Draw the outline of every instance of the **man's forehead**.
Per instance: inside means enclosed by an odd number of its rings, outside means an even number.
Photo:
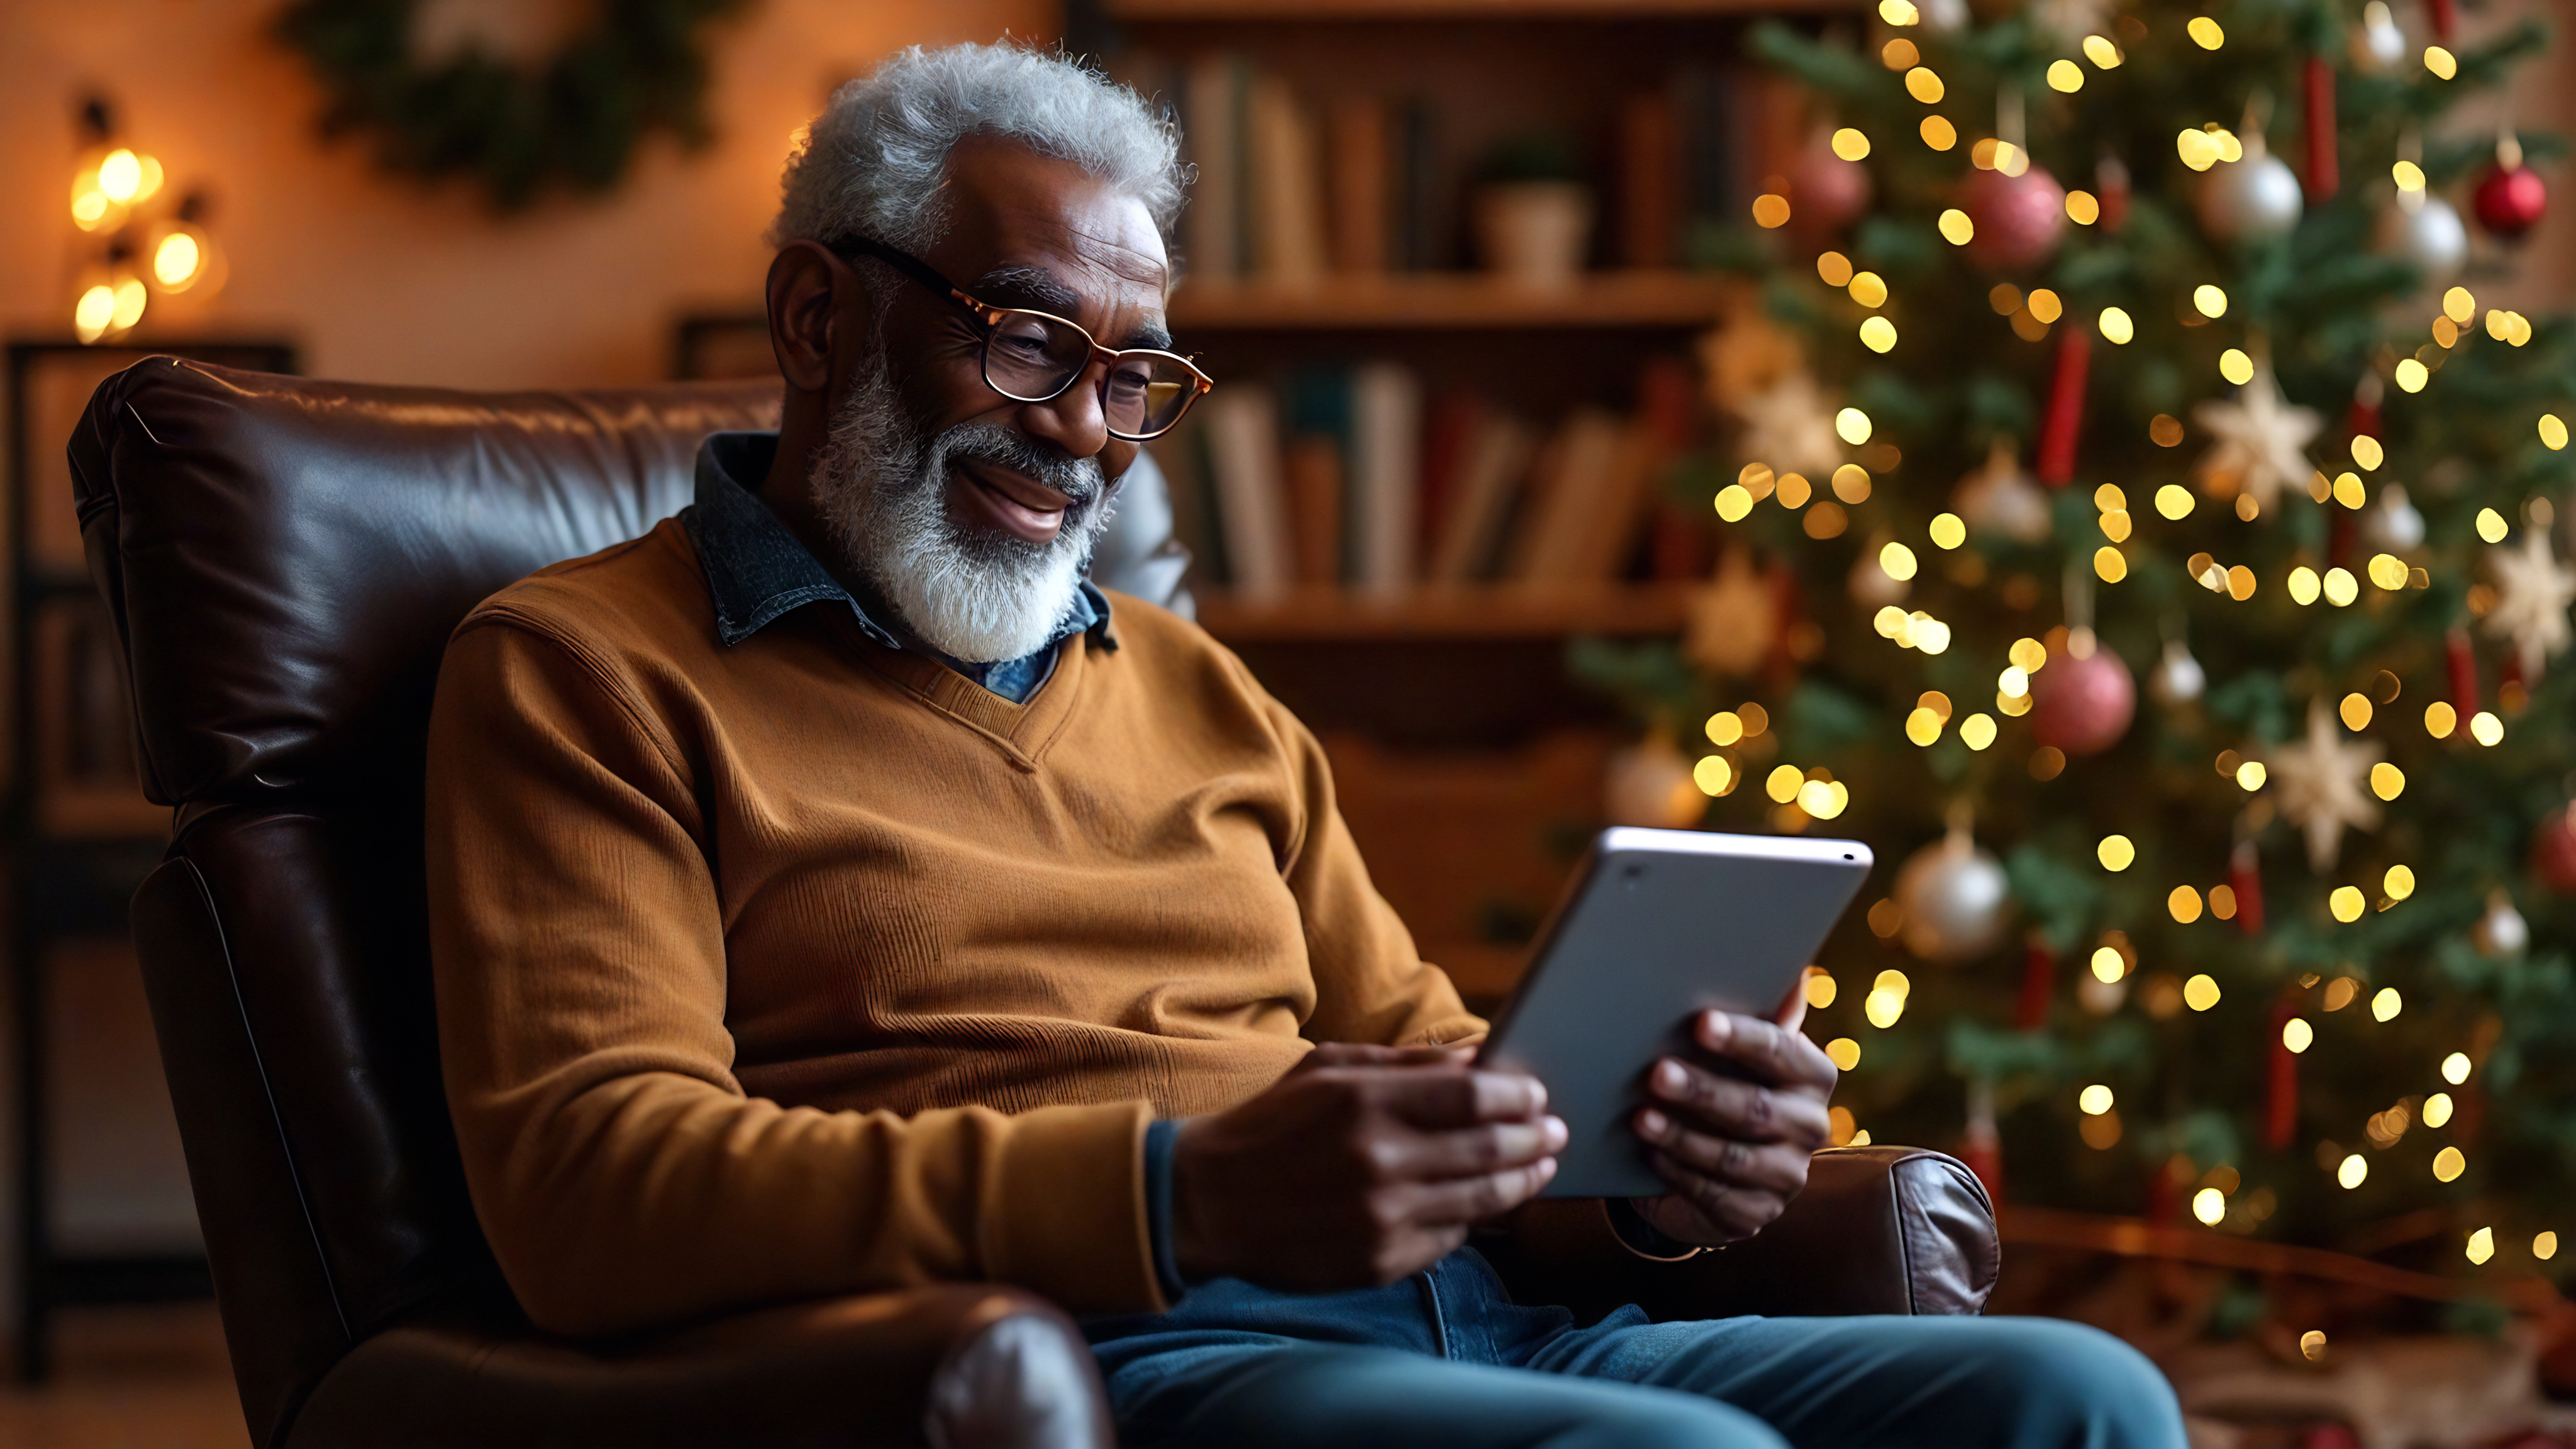
[[[952,155],[948,178],[949,226],[933,255],[962,279],[1005,267],[1033,267],[1056,275],[1079,295],[1109,303],[1160,304],[1169,271],[1160,235],[1142,201],[1116,191],[1075,164],[1039,155],[1023,146],[996,138],[976,137],[961,143]]]

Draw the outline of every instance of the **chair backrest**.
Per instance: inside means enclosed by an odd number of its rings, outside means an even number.
[[[779,384],[703,384],[612,392],[480,394],[309,381],[155,358],[111,378],[96,393],[69,449],[90,570],[124,642],[146,792],[179,811],[174,845],[134,902],[135,932],[246,1414],[256,1441],[275,1443],[319,1374],[390,1318],[436,1295],[489,1292],[497,1281],[467,1202],[439,1079],[424,917],[421,824],[426,721],[446,637],[476,602],[531,570],[635,537],[688,502],[698,441],[711,430],[775,426]]]

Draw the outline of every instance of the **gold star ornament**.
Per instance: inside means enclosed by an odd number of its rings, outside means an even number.
[[[2305,740],[2297,744],[2278,746],[2262,755],[2275,801],[2281,815],[2304,834],[2311,869],[2321,873],[2333,870],[2339,857],[2341,835],[2345,828],[2375,830],[2383,814],[2366,785],[2371,768],[2383,758],[2378,749],[2364,741],[2347,741],[2321,696],[2311,700]]]
[[[2570,603],[2576,600],[2576,571],[2554,559],[2546,528],[2526,527],[2520,549],[2494,548],[2487,554],[2498,600],[2482,622],[2486,633],[2510,641],[2516,652],[2525,682],[2536,683],[2546,660],[2564,652],[2571,640]]]
[[[2216,499],[2249,493],[2264,513],[2272,513],[2285,486],[2305,483],[2314,469],[2303,450],[2321,431],[2321,417],[2313,410],[2286,404],[2267,364],[2258,368],[2233,401],[2207,400],[2194,408],[2195,420],[2220,440],[2195,465],[2195,474],[2204,491]]]

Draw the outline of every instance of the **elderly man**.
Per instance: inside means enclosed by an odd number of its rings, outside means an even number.
[[[623,1332],[760,1302],[946,1279],[1025,1284],[1083,1315],[1130,1442],[1321,1444],[2179,1444],[2176,1409],[2153,1369],[2109,1338],[2063,1325],[1966,1320],[1646,1322],[1632,1310],[1579,1330],[1564,1310],[1511,1304],[1465,1234],[1542,1190],[1566,1135],[1537,1082],[1469,1065],[1482,1030],[1368,882],[1314,739],[1222,648],[1174,614],[1092,587],[1084,571],[1122,473],[1210,385],[1166,337],[1167,238],[1184,196],[1174,134],[1135,97],[1062,59],[1013,47],[904,54],[836,95],[789,164],[766,302],[787,392],[781,432],[709,439],[692,508],[632,544],[545,570],[486,601],[454,635],[439,684],[429,777],[433,941],[448,1092],[477,1211],[513,1288],[538,1323],[571,1334]],[[1665,1256],[1757,1232],[1803,1184],[1834,1071],[1793,1024],[1712,1015],[1694,1025],[1703,1060],[1659,1063],[1637,1123],[1672,1191],[1615,1210],[1622,1239]]]

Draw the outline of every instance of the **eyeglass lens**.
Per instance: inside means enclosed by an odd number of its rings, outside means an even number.
[[[1093,343],[1077,329],[1045,314],[1010,310],[992,328],[985,352],[986,382],[1005,395],[1021,401],[1045,401],[1061,394],[1090,362]],[[1105,419],[1111,431],[1128,436],[1150,436],[1170,428],[1195,395],[1192,374],[1177,358],[1154,351],[1120,352],[1110,369],[1103,400]]]

